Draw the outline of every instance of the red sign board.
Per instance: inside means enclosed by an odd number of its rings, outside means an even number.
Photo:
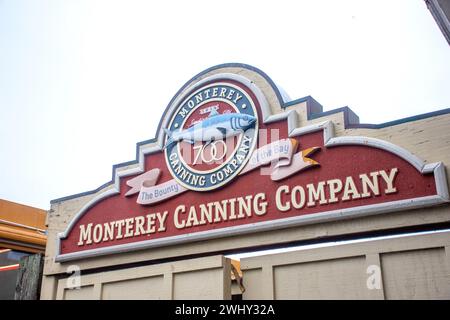
[[[449,200],[443,163],[426,164],[406,150],[385,141],[366,137],[333,137],[333,123],[329,121],[305,127],[296,127],[296,115],[292,111],[273,114],[262,92],[249,79],[233,74],[220,74],[202,80],[174,99],[163,117],[157,139],[140,147],[138,161],[134,168],[116,169],[115,181],[81,209],[58,239],[59,254],[56,259],[60,261],[147,248],[289,227],[305,224],[383,213],[439,204]]]

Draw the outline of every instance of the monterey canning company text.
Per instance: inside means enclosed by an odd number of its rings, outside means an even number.
[[[263,216],[267,214],[268,198],[265,193],[256,193],[256,194],[227,199],[188,207],[184,204],[179,204],[173,212],[157,212],[125,219],[96,224],[92,223],[80,225],[78,246],[84,246],[97,243],[164,232],[167,230],[167,224],[170,218],[176,229],[182,229],[240,219],[248,219],[254,216]],[[343,179],[334,179],[303,185],[290,186],[285,184],[280,185],[275,192],[275,202],[276,210],[273,214],[279,214],[281,219],[284,212],[291,210],[298,210],[319,205],[323,206],[339,202],[343,202],[383,195],[388,195],[396,193],[395,179],[399,168],[393,168],[387,171],[382,170],[359,174],[358,179],[349,176]]]

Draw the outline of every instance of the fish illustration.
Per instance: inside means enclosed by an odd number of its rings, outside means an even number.
[[[183,130],[171,131],[166,128],[164,130],[168,137],[168,139],[164,147],[164,149],[179,141],[185,141],[193,144],[198,141],[206,142],[208,144],[215,140],[237,135],[254,126],[257,119],[253,116],[245,114],[235,113],[220,114],[214,109],[212,109],[208,117],[204,120],[195,124],[193,126]]]

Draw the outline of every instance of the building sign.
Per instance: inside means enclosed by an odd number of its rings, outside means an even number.
[[[333,136],[333,122],[329,121],[299,128],[296,113],[289,111],[274,112],[269,104],[263,91],[245,77],[234,74],[217,74],[192,84],[175,97],[163,116],[157,138],[139,147],[138,165],[132,168],[116,168],[115,182],[98,194],[75,215],[65,231],[59,234],[57,261],[61,261],[229,236],[314,223],[390,212],[440,204],[448,201],[448,192],[443,163],[426,164],[406,150],[382,140],[357,136]]]

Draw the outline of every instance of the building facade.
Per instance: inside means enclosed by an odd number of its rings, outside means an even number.
[[[447,166],[450,161],[450,109],[430,113],[377,125],[360,123],[357,115],[347,107],[327,111],[310,96],[290,101],[265,73],[251,66],[240,64],[225,64],[208,69],[188,81],[172,99],[163,115],[155,138],[137,144],[136,160],[113,166],[113,180],[94,190],[52,201],[48,219],[48,234],[41,299],[229,299],[234,296],[246,299],[356,298],[377,299],[413,298],[450,298],[450,253],[448,228],[450,221]],[[227,255],[239,252],[337,240],[359,240],[339,247],[320,248],[241,259],[242,278]],[[378,236],[397,236],[380,240],[372,238]],[[408,232],[413,234],[398,238]]]

